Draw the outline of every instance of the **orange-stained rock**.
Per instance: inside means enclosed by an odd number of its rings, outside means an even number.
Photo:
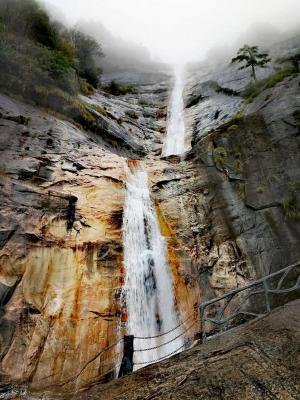
[[[139,120],[126,119],[118,129],[115,120],[106,121],[112,130],[100,136],[80,130],[68,122],[62,121],[1,95],[4,114],[21,114],[31,118],[27,128],[26,150],[22,138],[23,126],[2,116],[0,128],[0,149],[7,172],[0,176],[1,209],[0,230],[0,291],[4,299],[0,330],[1,362],[0,379],[5,382],[23,384],[33,391],[52,393],[74,393],[112,375],[112,368],[122,357],[122,345],[118,344],[102,354],[102,350],[114,343],[126,333],[126,312],[120,308],[120,294],[126,273],[123,258],[122,222],[127,168],[139,166],[148,172],[152,198],[167,247],[167,256],[173,280],[177,308],[181,321],[185,321],[186,338],[192,343],[200,328],[197,304],[247,282],[256,275],[251,262],[242,250],[242,244],[231,232],[223,192],[217,189],[224,186],[228,196],[234,196],[232,189],[226,187],[227,178],[216,170],[213,177],[193,152],[184,161],[177,157],[158,158],[163,139],[165,120],[161,117],[167,98],[166,90],[161,96],[150,84],[139,88],[139,96],[151,96],[151,104],[144,108],[132,96],[124,101],[98,93],[89,101],[105,105],[111,114],[117,116],[125,114],[128,107],[139,111]],[[213,150],[213,144],[209,140],[201,149],[209,155]],[[116,141],[106,141],[107,134],[116,135]],[[142,156],[141,147],[148,156],[141,160]],[[51,149],[47,144],[49,136],[52,141]],[[121,147],[119,133],[123,137]]]

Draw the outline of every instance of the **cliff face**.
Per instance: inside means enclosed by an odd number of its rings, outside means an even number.
[[[170,80],[163,75],[121,76],[125,82],[135,82],[138,93],[115,97],[100,92],[86,100],[99,118],[101,133],[86,132],[71,124],[4,96],[0,96],[1,206],[0,242],[1,322],[1,382],[28,385],[30,390],[65,393],[89,387],[110,369],[118,357],[118,347],[100,356],[100,351],[118,340],[120,313],[119,296],[124,280],[122,225],[127,158],[140,160],[149,175],[149,182],[161,229],[167,243],[168,259],[174,280],[177,306],[182,319],[194,311],[195,305],[289,264],[300,258],[299,199],[300,172],[299,167],[299,75],[288,78],[259,96],[249,105],[237,94],[219,92],[218,86],[210,82],[217,80],[220,86],[237,90],[237,83],[232,82],[233,71],[229,69],[228,78],[195,73],[189,76],[185,92],[187,134],[194,146],[181,160],[177,157],[160,158],[166,123],[166,110]],[[190,336],[199,331],[196,325]]]
[[[188,157],[194,160],[194,164],[200,173],[205,174],[215,196],[211,204],[212,210],[219,210],[223,216],[223,224],[217,222],[217,226],[227,226],[222,235],[233,239],[239,249],[238,253],[243,254],[256,276],[263,276],[299,259],[299,211],[300,207],[299,188],[300,181],[299,158],[299,122],[298,115],[300,103],[299,94],[299,74],[287,78],[272,88],[265,90],[248,105],[237,95],[224,95],[224,101],[218,108],[220,120],[215,119],[215,98],[220,95],[214,91],[209,98],[200,101],[193,112],[203,116],[199,110],[208,107],[207,117],[210,121],[210,125],[203,121],[194,120],[194,125],[189,127],[194,133],[194,146]],[[229,82],[225,83],[231,89],[235,87],[235,82],[228,77]],[[191,109],[187,109],[187,114],[191,114]],[[240,272],[245,273],[245,267]],[[241,80],[237,78],[239,86]]]
[[[50,392],[72,392],[95,382],[121,358],[115,354],[122,350],[117,347],[100,356],[101,351],[119,338],[120,304],[120,291],[124,281],[122,223],[126,158],[137,158],[145,153],[152,154],[152,160],[161,147],[165,122],[166,90],[168,86],[156,75],[155,80],[143,81],[138,94],[108,98],[99,93],[87,101],[93,105],[103,123],[103,133],[101,137],[83,131],[69,123],[50,116],[5,96],[1,96],[1,208],[1,360],[2,381],[17,384],[29,384],[30,390],[46,390]],[[168,255],[176,287],[177,306],[182,317],[191,312],[198,299],[197,280],[190,278],[192,267],[188,269],[181,265],[178,244],[170,221],[166,220],[157,202],[162,231],[168,238]],[[150,177],[154,185],[162,175],[160,168],[168,170],[168,161],[156,166],[154,161],[145,161],[144,168],[153,168]],[[174,164],[174,174],[179,174]]]
[[[115,290],[121,286],[122,247],[121,232],[123,197],[124,159],[99,147],[84,133],[70,124],[45,115],[31,108],[1,97],[2,110],[1,146],[5,156],[1,159],[7,169],[1,178],[2,206],[1,231],[2,236],[1,257],[1,285],[3,310],[1,328],[2,374],[17,382],[30,381],[33,388],[42,388],[71,380],[72,387],[87,384],[101,369],[99,360],[89,366],[88,361],[102,348],[107,346],[116,337],[116,321],[117,305],[114,300]],[[9,118],[19,115],[26,117],[25,125]]]

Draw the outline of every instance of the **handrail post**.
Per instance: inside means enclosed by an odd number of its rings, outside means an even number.
[[[268,288],[267,281],[266,278],[263,282],[264,292],[266,305],[267,313],[270,313],[271,309],[270,304],[268,292]]]
[[[118,377],[123,377],[121,376],[127,375],[133,372],[133,363],[134,343],[134,336],[132,335],[125,335],[124,338],[124,345],[123,356],[121,365]]]
[[[201,332],[201,336],[203,343],[206,339],[205,322],[204,313],[205,305],[201,304],[200,304],[199,308],[200,312],[200,318]]]

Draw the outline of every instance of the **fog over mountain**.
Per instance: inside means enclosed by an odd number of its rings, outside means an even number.
[[[300,12],[300,2],[296,0],[281,1],[277,0],[227,0],[221,2],[217,0],[206,1],[184,0],[129,0],[125,2],[121,0],[41,0],[56,16],[63,15],[70,25],[82,22],[98,36],[102,32],[103,36],[102,40],[103,46],[107,48],[113,43],[119,50],[125,47],[134,58],[137,53],[143,61],[147,60],[146,48],[153,59],[164,62],[175,63],[194,61],[201,59],[213,48],[225,49],[237,46],[245,41],[268,43],[275,41],[282,35],[284,36],[297,29]]]
[[[142,70],[153,63],[153,59],[148,48],[143,45],[121,37],[114,36],[112,32],[105,28],[105,26],[100,22],[84,20],[80,20],[76,25],[77,28],[86,33],[94,37],[102,45],[104,56],[101,60],[101,65],[104,71],[114,71],[130,69],[137,69]]]

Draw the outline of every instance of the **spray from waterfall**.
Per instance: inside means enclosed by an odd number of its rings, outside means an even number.
[[[168,110],[168,123],[167,134],[166,139],[164,144],[163,153],[164,156],[173,155],[179,155],[183,153],[185,149],[185,134],[184,117],[183,113],[184,109],[183,96],[183,73],[182,68],[177,68],[175,71],[175,83],[170,99]]]
[[[147,173],[132,164],[128,172],[123,223],[124,257],[126,276],[124,288],[123,305],[126,309],[128,314],[127,327],[127,333],[139,337],[153,337],[170,330],[178,325],[178,319],[176,311],[172,279],[166,257],[166,247],[164,239],[160,232],[159,223],[150,196]],[[176,330],[167,337],[158,337],[140,341],[135,339],[134,363],[139,367],[147,363],[166,356],[183,345],[184,339],[180,337],[168,344],[150,351],[138,352],[139,348],[152,348],[160,345],[179,335],[180,331]]]

